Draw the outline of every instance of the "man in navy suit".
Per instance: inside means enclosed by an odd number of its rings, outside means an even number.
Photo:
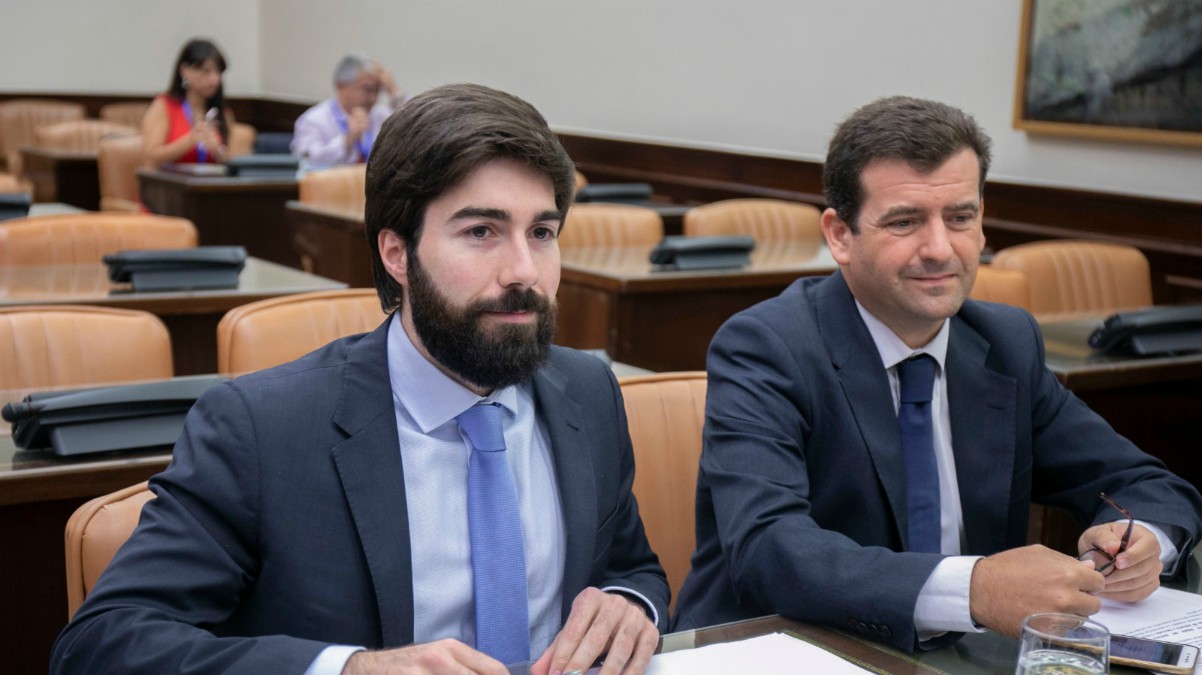
[[[191,412],[169,468],[150,482],[156,497],[144,509],[140,524],[55,645],[53,670],[64,673],[316,673],[453,672],[506,673],[505,664],[533,660],[532,673],[584,670],[604,654],[604,673],[642,673],[667,619],[668,588],[663,572],[647,543],[631,490],[634,466],[620,391],[607,365],[590,355],[552,346],[559,267],[558,233],[571,198],[575,168],[538,111],[513,96],[477,85],[451,85],[431,90],[406,103],[386,123],[367,167],[366,223],[377,290],[390,317],[374,332],[337,341],[297,361],[235,380],[206,393]]]
[[[988,629],[1015,636],[1025,616],[1042,610],[1092,615],[1103,597],[1136,602],[1156,589],[1162,572],[1176,573],[1199,539],[1199,492],[1117,434],[1046,370],[1040,330],[1030,315],[1018,308],[968,300],[983,246],[983,187],[990,157],[989,140],[971,117],[945,104],[896,96],[864,106],[842,123],[832,139],[823,175],[828,206],[822,217],[823,233],[840,270],[827,278],[798,280],[778,297],[736,315],[719,330],[710,348],[706,424],[697,491],[697,550],[678,600],[677,630],[773,613],[840,626],[908,650],[945,644],[964,632]],[[1068,508],[1089,526],[1078,539],[1082,561],[1040,546],[1025,546],[1030,501]],[[916,364],[926,364],[927,379],[909,389],[900,380]],[[1138,519],[1127,534],[1129,519],[1099,497],[1102,491]],[[909,410],[923,410],[924,423],[913,422]]]

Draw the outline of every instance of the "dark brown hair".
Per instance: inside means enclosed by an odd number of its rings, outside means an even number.
[[[227,67],[226,60],[217,46],[208,39],[194,38],[183,46],[173,68],[168,93],[186,104],[186,88],[180,70],[182,66],[201,67],[207,61],[212,59],[220,73],[224,73]],[[214,108],[223,113],[225,108],[223,80],[218,86],[214,94],[205,101],[206,110]],[[230,131],[227,127],[225,115],[220,113],[214,121],[225,143],[229,143]]]
[[[404,239],[409,256],[414,256],[428,202],[461,183],[475,169],[498,157],[516,160],[547,177],[553,185],[557,209],[566,214],[574,188],[574,165],[541,114],[530,104],[510,94],[475,84],[452,84],[429,90],[404,103],[384,124],[373,146],[366,170],[365,231],[371,251],[372,272],[383,309],[390,312],[398,308],[402,301],[402,288],[389,274],[382,263],[377,235],[387,227]]]
[[[980,166],[980,188],[982,194],[990,161],[990,139],[971,116],[956,108],[939,102],[901,96],[878,99],[858,109],[839,125],[830,143],[823,172],[824,192],[827,203],[856,235],[859,230],[857,221],[863,198],[860,174],[875,159],[901,159],[920,172],[933,171],[955,154],[966,148],[972,149],[978,157]]]

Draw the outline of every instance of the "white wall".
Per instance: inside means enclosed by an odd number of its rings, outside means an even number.
[[[177,48],[191,34],[211,35],[232,60],[226,86],[229,93],[313,100],[329,95],[332,68],[344,51],[366,50],[387,63],[410,94],[451,81],[476,81],[512,91],[533,102],[560,130],[820,161],[833,126],[855,107],[879,96],[900,93],[941,99],[972,112],[996,140],[993,179],[1202,202],[1202,150],[1030,136],[1010,129],[1021,3],[977,0],[746,0],[511,0],[494,3],[470,0],[208,0],[202,3],[175,0],[0,0],[0,90],[155,91],[163,87]]]
[[[225,81],[226,95],[257,95],[261,90],[259,3],[255,0],[0,0],[0,91],[94,92],[101,93],[151,94],[163,91],[168,85],[172,67],[183,44],[191,37],[210,37],[221,48],[229,66]]]

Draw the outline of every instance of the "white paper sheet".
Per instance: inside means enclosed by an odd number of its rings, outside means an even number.
[[[804,664],[804,671],[827,675],[862,674],[871,672],[805,641],[780,633],[774,633],[745,640],[656,655],[651,660],[645,675],[727,675],[731,673],[758,673],[791,671]]]
[[[1156,640],[1189,644],[1202,647],[1202,595],[1161,587],[1143,601],[1136,603],[1126,603],[1103,599],[1101,611],[1090,618],[1107,627],[1112,634],[1122,634]],[[1202,673],[1202,663],[1194,669],[1195,674]]]

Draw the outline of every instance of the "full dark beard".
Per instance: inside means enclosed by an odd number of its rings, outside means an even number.
[[[521,383],[531,378],[548,357],[550,344],[555,334],[557,306],[533,289],[510,289],[496,299],[476,301],[463,308],[455,308],[437,289],[414,252],[408,254],[408,301],[416,331],[426,350],[443,367],[467,381],[483,389],[494,390]],[[534,324],[504,324],[485,327],[481,319],[486,312],[513,312],[530,311],[538,313]]]

